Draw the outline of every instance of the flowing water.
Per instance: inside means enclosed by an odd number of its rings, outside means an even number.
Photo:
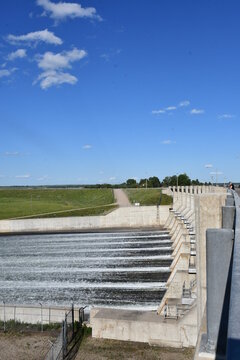
[[[17,304],[37,304],[42,303],[46,305],[68,305],[72,302],[79,306],[110,306],[122,308],[147,309],[156,309],[164,295],[166,282],[170,274],[169,269],[172,260],[171,240],[168,233],[164,231],[131,231],[131,232],[55,234],[0,236],[0,301]]]

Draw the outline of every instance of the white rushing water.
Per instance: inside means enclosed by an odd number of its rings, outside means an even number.
[[[68,305],[72,302],[80,306],[90,305],[103,306],[112,306],[120,308],[149,309],[156,309],[160,302],[165,290],[165,286],[169,275],[169,267],[172,261],[171,252],[171,239],[166,231],[144,231],[132,232],[63,234],[54,234],[10,236],[0,236],[0,299],[8,303],[29,304],[38,304],[39,302],[50,305]]]

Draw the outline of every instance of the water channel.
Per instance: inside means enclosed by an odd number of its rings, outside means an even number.
[[[78,306],[109,306],[121,308],[146,309],[151,310],[156,309],[164,295],[166,282],[170,274],[169,267],[172,261],[171,254],[171,240],[169,234],[165,231],[131,231],[127,232],[115,232],[29,235],[0,236],[0,301],[12,304],[37,304],[42,303],[46,305],[68,305],[73,302]]]

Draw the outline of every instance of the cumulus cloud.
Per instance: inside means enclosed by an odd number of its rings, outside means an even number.
[[[44,15],[49,14],[52,19],[57,20],[62,20],[68,18],[88,18],[102,20],[100,16],[98,15],[96,10],[94,7],[90,7],[84,8],[79,4],[75,3],[61,2],[56,3],[49,0],[37,0],[38,5],[43,7],[44,11]]]
[[[39,81],[40,82],[40,86],[43,90],[48,88],[54,86],[60,85],[66,83],[73,85],[77,83],[78,79],[74,76],[68,73],[59,71],[52,70],[50,71],[46,71],[39,75],[36,82],[34,82],[34,84]]]
[[[7,56],[7,60],[12,61],[18,58],[22,58],[26,57],[26,50],[24,49],[20,49],[16,50],[17,51],[11,53]]]
[[[45,54],[38,57],[38,67],[44,70],[54,70],[66,68],[71,68],[71,63],[83,59],[86,55],[87,57],[87,52],[83,50],[80,50],[76,48],[73,49],[73,50],[55,54],[51,52],[46,52]]]
[[[217,117],[220,119],[231,119],[235,117],[235,115],[226,113],[224,114],[222,114]]]
[[[179,107],[185,107],[190,105],[190,101],[188,100],[183,100],[185,101],[181,101],[179,104]]]
[[[190,113],[190,114],[195,115],[201,114],[205,113],[205,110],[203,109],[197,109],[195,108],[191,110]]]
[[[93,148],[92,147],[92,145],[90,144],[85,144],[85,146],[84,144],[82,148],[86,150],[89,149]]]
[[[87,56],[87,51],[81,50],[74,48],[73,50],[55,54],[51,52],[47,52],[42,55],[38,55],[36,58],[38,63],[38,67],[44,71],[39,75],[37,79],[34,83],[39,82],[42,89],[46,89],[52,86],[62,85],[60,84],[67,83],[73,85],[77,83],[78,79],[70,73],[62,71],[66,68],[72,68],[72,63],[80,60]]]
[[[16,44],[23,43],[28,44],[26,45],[36,44],[40,42],[44,42],[49,44],[60,45],[64,42],[52,32],[47,29],[45,29],[45,30],[33,32],[23,35],[13,35],[11,34],[7,36],[7,40],[12,44]]]

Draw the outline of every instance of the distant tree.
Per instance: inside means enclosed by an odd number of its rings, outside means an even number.
[[[197,186],[195,185],[200,185],[201,184],[197,178],[196,180],[192,180],[191,184]]]
[[[140,188],[142,188],[146,187],[146,182],[148,187],[148,185],[147,181],[148,183],[148,179],[144,178],[145,179],[140,179],[139,184],[138,184]]]
[[[181,186],[187,186],[191,185],[191,180],[187,174],[185,173],[181,174],[178,177],[178,185]]]
[[[126,182],[127,187],[137,187],[137,183],[135,179],[128,179]]]
[[[148,179],[148,186],[151,187],[155,187],[153,188],[157,187],[160,187],[161,185],[159,178],[155,176],[151,177]]]
[[[162,184],[165,188],[166,187],[170,186],[171,177],[169,176],[167,176],[163,179]]]
[[[170,184],[168,185],[173,186],[177,186],[178,182],[178,180],[177,175],[174,175],[170,177]]]

